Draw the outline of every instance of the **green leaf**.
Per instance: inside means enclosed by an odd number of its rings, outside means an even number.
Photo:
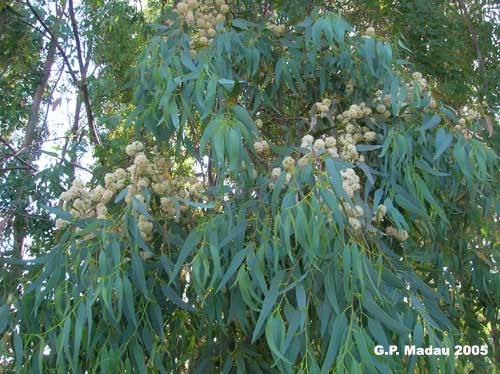
[[[338,315],[337,316],[333,324],[330,335],[330,338],[321,370],[321,372],[326,373],[331,368],[340,349],[344,335],[346,331],[347,323],[347,319],[343,313]]]
[[[54,207],[46,206],[42,206],[42,208],[45,208],[48,212],[53,214],[58,218],[65,219],[63,220],[69,221],[73,221],[73,218],[71,214],[58,208]]]
[[[402,335],[406,334],[410,331],[400,322],[396,320],[389,315],[387,311],[383,310],[373,299],[370,293],[365,293],[362,298],[362,303],[367,313],[372,315],[380,322],[385,325],[392,330]]]
[[[266,325],[265,332],[266,340],[270,349],[272,353],[280,359],[288,364],[292,365],[293,363],[288,360],[279,349],[284,346],[285,336],[285,324],[280,315],[276,315],[269,318]]]
[[[217,289],[216,292],[217,294],[222,289],[233,275],[241,264],[245,258],[248,252],[249,251],[245,248],[236,253],[233,258]]]
[[[23,349],[23,343],[21,338],[19,334],[15,333],[13,339],[14,347],[16,358],[16,371],[20,370],[23,363],[24,350]]]
[[[176,278],[181,268],[184,264],[189,254],[194,250],[196,246],[200,241],[203,236],[203,233],[194,228],[190,233],[186,239],[180,252],[175,266],[172,272],[172,277],[169,284],[173,282]]]
[[[224,79],[219,79],[218,82],[221,85],[229,92],[231,92],[233,89],[235,85],[235,81],[233,80],[222,78]]]
[[[164,294],[171,302],[180,307],[190,312],[195,312],[196,310],[193,306],[185,302],[172,288],[165,284],[161,286],[161,289]]]
[[[436,153],[433,160],[437,160],[443,153],[451,144],[453,139],[453,135],[446,133],[446,131],[442,128],[440,128],[437,133],[435,143]]]
[[[285,274],[283,271],[281,271],[275,275],[271,282],[269,290],[265,296],[263,304],[256,324],[252,338],[252,343],[254,343],[258,337],[261,331],[263,325],[266,319],[275,306],[275,304],[279,294],[279,288]]]
[[[436,126],[441,122],[441,118],[439,115],[435,114],[431,117],[427,117],[423,124],[419,129],[419,130],[423,131],[428,130]]]

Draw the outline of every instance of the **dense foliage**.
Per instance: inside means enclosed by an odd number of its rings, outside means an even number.
[[[461,17],[460,4],[439,3],[433,11],[398,2],[405,15],[401,20],[381,3],[323,5],[319,2],[188,1],[152,5],[145,13],[117,1],[108,7],[88,2],[78,7],[80,33],[87,42],[87,57],[97,65],[94,77],[80,69],[80,104],[86,103],[84,88],[89,90],[102,141],[92,135],[91,116],[85,130],[74,126],[58,167],[43,174],[10,171],[3,176],[6,182],[40,177],[46,184],[32,182],[44,196],[30,204],[56,219],[49,229],[33,230],[30,257],[2,257],[0,322],[0,366],[20,372],[283,372],[388,373],[467,372],[490,373],[498,363],[499,335],[499,163],[495,138],[490,137],[497,108],[494,52],[487,39],[498,38],[498,28],[483,25],[480,44],[485,51],[484,70],[462,81],[456,75],[466,68],[473,72],[474,49],[458,64],[452,56],[437,64],[433,43],[419,44],[426,31],[401,29],[405,22],[429,13],[437,30],[443,15]],[[374,345],[441,347],[453,349],[456,344],[485,346],[485,354],[466,356],[375,356]],[[97,164],[88,183],[75,178],[75,163],[87,139],[94,144]],[[15,187],[0,199],[5,206],[14,200]],[[146,16],[157,20],[150,29],[144,26]],[[8,162],[30,163],[22,154]],[[477,89],[487,77],[487,90]],[[14,138],[17,127],[5,132]],[[464,2],[471,14],[478,10]],[[457,73],[443,68],[448,63]]]

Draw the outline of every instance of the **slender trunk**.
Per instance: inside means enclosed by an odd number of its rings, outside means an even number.
[[[49,46],[44,67],[42,73],[42,78],[37,88],[33,97],[33,101],[31,109],[31,113],[28,122],[25,134],[24,147],[27,151],[33,144],[34,136],[37,123],[39,118],[40,108],[44,93],[47,87],[51,72],[51,69],[55,59],[56,47],[55,40],[50,40]]]
[[[54,37],[50,40],[44,65],[43,67],[41,80],[35,91],[31,108],[31,113],[26,128],[24,142],[20,156],[22,157],[30,164],[32,163],[33,147],[36,136],[36,128],[39,120],[41,103],[51,75],[51,70],[55,60],[57,45],[57,39]],[[27,170],[19,178],[20,183],[18,196],[13,208],[13,219],[12,223],[13,233],[13,257],[17,259],[22,259],[24,254],[24,245],[26,238],[26,230],[28,222],[28,217],[27,212],[29,204],[29,200],[26,195],[26,189],[31,186],[32,170]],[[56,25],[57,26],[63,14],[63,9],[58,6]],[[19,272],[20,268],[14,272],[14,276],[20,276]]]

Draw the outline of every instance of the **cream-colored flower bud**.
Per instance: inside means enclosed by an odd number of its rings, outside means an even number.
[[[431,109],[435,109],[437,108],[437,104],[435,100],[433,99],[431,99],[429,103],[429,108]]]
[[[183,2],[179,2],[177,5],[177,9],[180,13],[184,14],[188,10],[188,6],[187,4]]]
[[[256,127],[259,129],[261,129],[263,126],[263,121],[260,119],[256,119],[255,122]]]
[[[132,145],[127,145],[125,151],[128,156],[133,157],[135,155],[136,151],[134,146]]]
[[[69,191],[64,191],[60,196],[60,200],[64,201],[68,201],[72,200],[73,196],[71,190],[67,190]]]
[[[331,148],[336,146],[337,142],[335,138],[331,136],[325,138],[325,145],[327,148]]]
[[[367,28],[364,33],[364,36],[371,37],[375,36],[376,31],[375,31],[374,27],[371,26]]]
[[[187,12],[185,19],[186,23],[191,24],[191,25],[194,24],[195,20],[194,15],[190,10],[189,12]]]
[[[313,144],[314,149],[320,151],[318,150],[323,150],[325,147],[325,143],[322,139],[318,139],[314,142],[314,146]]]
[[[280,176],[282,172],[281,168],[274,168],[271,173],[271,178],[272,180],[276,180]]]
[[[415,72],[412,74],[412,78],[415,80],[417,80],[417,81],[422,79],[422,74],[419,72]]]
[[[345,130],[347,134],[352,134],[356,131],[356,127],[351,123],[348,123],[345,129]]]
[[[460,118],[458,122],[461,127],[464,127],[466,124],[466,119],[464,118]]]
[[[202,28],[206,26],[206,20],[203,18],[198,18],[196,22],[198,27]],[[191,45],[191,40],[190,43]]]
[[[209,43],[209,41],[207,37],[203,36],[201,37],[200,37],[199,41],[202,46],[207,46]]]
[[[115,180],[116,179],[114,174],[112,173],[107,173],[104,179],[106,187],[107,186],[114,182]]]
[[[216,23],[226,22],[225,21],[226,18],[225,15],[219,13],[218,15],[217,13],[216,19]]]
[[[282,165],[285,170],[290,171],[295,167],[295,161],[292,157],[288,156],[284,158],[282,162]]]
[[[309,164],[312,160],[311,154],[308,154],[302,157],[298,160],[298,165],[299,167],[303,167]]]
[[[314,137],[310,135],[305,135],[302,139],[302,143],[310,145],[312,145],[314,141]]]
[[[230,9],[228,5],[227,4],[223,4],[220,8],[221,13],[225,14],[229,12]]]
[[[383,114],[386,110],[386,106],[383,104],[379,104],[378,106],[377,104],[376,111],[379,113]]]
[[[376,132],[372,131],[369,131],[364,133],[364,140],[367,142],[372,142],[376,140]]]
[[[61,218],[57,219],[56,220],[56,228],[60,230],[65,229],[69,224],[69,222],[63,219],[59,219]]]
[[[391,114],[389,110],[388,110],[383,113],[383,114],[386,119],[390,118],[391,116]]]
[[[78,210],[74,209],[71,209],[69,212],[73,218],[78,218],[82,215],[81,214]]]
[[[329,148],[327,149],[329,150],[327,150],[329,154],[332,158],[339,158],[339,156],[337,148],[333,147]]]
[[[73,203],[74,208],[75,208],[82,212],[86,210],[87,208],[87,206],[84,201],[78,198]]]
[[[111,200],[114,194],[115,193],[111,190],[107,189],[103,192],[102,196],[101,201],[105,202],[105,203]]]
[[[97,205],[96,210],[97,215],[103,217],[107,215],[108,213],[107,207],[102,203],[101,203]]]

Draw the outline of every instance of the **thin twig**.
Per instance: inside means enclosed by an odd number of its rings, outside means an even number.
[[[23,159],[19,156],[20,153],[24,153],[21,151],[16,151],[0,134],[0,141],[11,150],[12,153],[10,154],[9,155],[15,158],[30,169],[36,171],[38,170],[32,165]]]

